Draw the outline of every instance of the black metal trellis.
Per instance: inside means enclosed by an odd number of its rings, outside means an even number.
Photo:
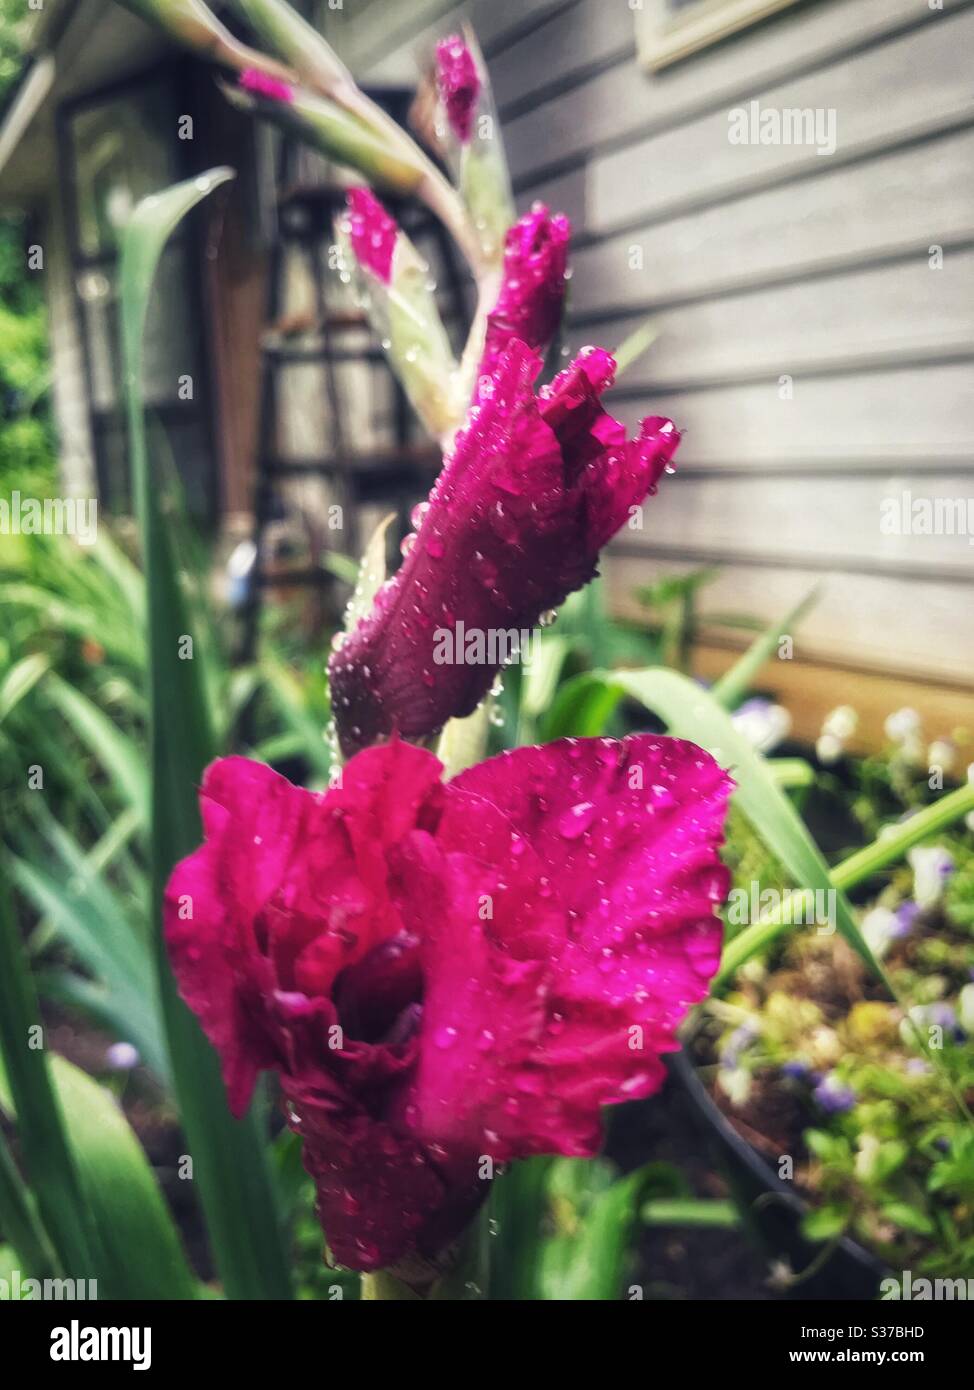
[[[363,538],[359,533],[358,510],[372,503],[397,514],[399,536],[407,531],[409,509],[429,488],[442,460],[436,443],[416,439],[409,402],[386,362],[381,347],[369,333],[365,314],[336,304],[337,279],[321,252],[332,243],[333,220],[345,205],[347,187],[334,181],[316,182],[300,177],[301,149],[286,139],[279,144],[276,177],[276,227],[268,266],[267,337],[262,345],[260,403],[253,534],[253,560],[242,613],[241,658],[249,661],[256,655],[261,612],[269,589],[301,587],[318,596],[319,610],[336,618],[338,576],[328,564],[328,549],[357,558]],[[285,483],[301,478],[323,479],[343,514],[342,528],[332,533],[337,543],[311,554],[310,563],[298,569],[270,566],[266,543],[268,527],[283,514]],[[281,412],[280,371],[299,362],[322,365],[332,447],[307,457],[283,457],[278,447]],[[354,427],[347,419],[336,370],[340,364],[359,364],[393,382],[392,426],[388,443],[365,449],[355,448]],[[408,201],[382,197],[385,205],[414,240],[430,238],[443,280],[445,321],[463,321],[464,289],[449,236],[427,211]],[[280,330],[287,254],[293,246],[305,257],[313,288],[315,342],[291,342]],[[363,341],[363,346],[347,345],[353,335]]]

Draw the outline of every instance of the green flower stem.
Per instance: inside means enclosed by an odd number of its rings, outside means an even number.
[[[407,188],[421,198],[452,234],[476,278],[484,271],[482,252],[476,231],[459,196],[433,162],[406,130],[360,89],[343,61],[317,30],[292,9],[286,0],[236,0],[236,5],[266,42],[292,67],[306,86],[346,111],[369,132],[390,165],[408,171]],[[371,165],[357,164],[369,176]]]
[[[909,848],[950,825],[974,809],[974,784],[967,784],[913,815],[832,869],[828,878],[837,890],[846,891],[901,857]],[[720,968],[714,982],[715,987],[728,979],[750,958],[768,945],[795,920],[795,909],[805,906],[811,895],[810,890],[799,889],[786,895],[778,906],[738,935],[725,948]],[[799,920],[805,920],[804,912]]]
[[[907,850],[928,837],[944,829],[974,810],[974,783],[968,783],[945,796],[932,805],[916,813],[894,828],[888,830],[870,845],[851,856],[833,869],[829,876],[836,887],[845,890],[856,885],[876,872],[899,859]]]
[[[361,1300],[366,1301],[420,1301],[420,1295],[399,1280],[387,1271],[381,1270],[370,1274],[363,1274],[361,1281]]]
[[[249,69],[256,69],[280,81],[294,80],[291,71],[280,63],[240,42],[216,17],[202,0],[118,0],[127,8],[149,23],[155,23],[179,42],[217,63],[239,72]]]
[[[477,1215],[452,1249],[449,1268],[420,1292],[406,1284],[388,1269],[362,1275],[361,1296],[364,1301],[475,1301],[487,1298],[489,1270],[489,1225],[488,1208],[485,1202]]]
[[[740,1211],[732,1200],[715,1199],[675,1198],[677,1199],[652,1199],[644,1203],[640,1212],[640,1220],[644,1225],[654,1227],[687,1227],[732,1229],[741,1225]]]

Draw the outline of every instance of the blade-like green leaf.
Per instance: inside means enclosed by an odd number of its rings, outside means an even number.
[[[662,329],[660,322],[653,317],[646,317],[619,345],[612,354],[616,363],[616,380],[641,356],[645,353],[660,336]]]
[[[767,763],[737,730],[728,713],[712,695],[686,676],[661,668],[651,668],[643,671],[608,673],[603,678],[660,717],[673,734],[692,740],[709,751],[722,765],[730,769],[737,784],[735,801],[766,845],[802,889],[835,894],[837,928],[880,979],[884,975],[859,930],[847,899],[831,882],[827,864],[788,796],[779,786]]]
[[[61,1057],[52,1058],[52,1072],[83,1192],[97,1227],[114,1296],[127,1299],[190,1299],[196,1297],[196,1281],[186,1261],[172,1218],[139,1142],[114,1097],[94,1080]]]
[[[196,792],[205,767],[216,753],[202,681],[185,639],[192,636],[168,534],[150,472],[142,399],[143,329],[154,275],[165,242],[176,225],[196,203],[232,175],[218,169],[141,201],[122,236],[120,288],[125,389],[133,486],[139,518],[147,604],[150,704],[150,763],[152,771],[151,854],[156,963],[174,1081],[214,1255],[227,1295],[236,1298],[284,1298],[291,1294],[266,1157],[254,1114],[238,1122],[230,1116],[217,1058],[176,991],[162,939],[161,911],[165,885],[175,863],[198,846],[201,834]]]
[[[86,695],[72,687],[52,672],[44,683],[45,692],[77,735],[96,757],[110,779],[114,781],[125,799],[138,810],[142,823],[148,820],[149,798],[149,782],[144,760],[133,743]]]
[[[358,569],[353,593],[346,607],[343,626],[346,633],[350,633],[369,612],[376,595],[386,578],[386,558],[387,532],[395,517],[395,513],[389,513],[376,525],[363,553]]]
[[[49,667],[49,660],[44,654],[36,653],[17,661],[6,673],[0,685],[0,724],[4,720],[45,674]]]
[[[9,1147],[4,1136],[0,1132],[0,1229],[20,1257],[20,1267],[32,1277],[41,1279],[56,1272],[56,1260],[41,1222],[31,1195],[14,1163]]]
[[[81,640],[95,636],[112,659],[125,669],[141,668],[143,658],[141,634],[137,628],[130,632],[126,629],[121,630],[104,621],[105,615],[93,607],[61,597],[54,592],[39,585],[22,582],[0,583],[0,602],[6,611],[21,607],[35,611],[42,625],[47,629],[70,634]]]
[[[530,1301],[538,1298],[538,1272],[544,1239],[545,1193],[549,1173],[556,1159],[545,1155],[532,1157],[517,1163],[495,1177],[492,1187],[489,1209],[492,1228],[498,1233],[491,1252],[490,1279],[490,1298],[495,1301]]]
[[[562,669],[570,649],[570,638],[555,633],[535,637],[531,662],[527,663],[522,689],[522,710],[528,717],[536,718],[547,710],[554,696]]]
[[[612,1168],[601,1160],[586,1162],[573,1159],[559,1159],[553,1164],[548,1177],[548,1194],[554,1231],[543,1245],[540,1272],[540,1291],[542,1299],[564,1301],[617,1300],[622,1294],[630,1242],[638,1212],[638,1199],[646,1180],[643,1170],[615,1180]]]
[[[541,741],[546,742],[569,736],[580,737],[596,736],[603,733],[621,698],[621,691],[588,672],[584,672],[567,680],[560,686],[550,708],[540,721]]]
[[[860,932],[843,886],[853,886],[853,875],[831,871],[789,797],[779,786],[767,763],[739,733],[726,710],[703,688],[677,672],[655,668],[637,672],[607,673],[604,678],[660,716],[672,733],[700,744],[733,773],[736,783],[735,801],[763,841],[799,886],[768,918],[752,924],[724,949],[721,965],[711,985],[717,987],[730,978],[745,959],[772,940],[788,924],[811,920],[808,909],[823,901],[834,903],[835,926],[906,1013],[907,1006]],[[962,1114],[969,1118],[965,1096],[946,1067],[938,1049],[923,1048]],[[858,868],[864,873],[896,856],[879,842],[861,855]],[[968,787],[942,800],[953,801],[952,818],[966,813]],[[933,806],[921,814],[930,816],[923,829],[931,834],[945,812]],[[790,911],[797,899],[803,899],[801,911]]]
[[[61,1271],[73,1279],[99,1277],[99,1251],[95,1233],[81,1195],[81,1186],[65,1133],[62,1116],[51,1079],[39,1021],[36,996],[26,964],[22,945],[10,908],[10,897],[4,875],[0,872],[0,1070],[4,1071],[11,1104],[17,1115],[20,1144],[26,1170],[43,1224],[54,1248]]]
[[[486,697],[469,717],[449,719],[436,745],[436,753],[444,767],[444,779],[452,778],[483,759],[486,752],[489,731],[490,697]]]
[[[639,1216],[644,1225],[651,1226],[695,1227],[732,1229],[741,1225],[740,1211],[734,1202],[726,1199],[668,1198],[654,1198],[644,1203]]]
[[[97,980],[104,1000],[101,1016],[116,1018],[116,1035],[136,1046],[148,1067],[164,1082],[168,1075],[168,1059],[161,1034],[157,1008],[155,983],[149,954],[113,903],[110,915],[97,909],[98,891],[89,894],[70,872],[59,878],[29,860],[11,857],[10,869],[13,882]]]
[[[818,598],[818,589],[811,591],[801,602],[780,620],[770,625],[761,633],[733,666],[713,686],[712,693],[724,708],[733,710],[750,687],[761,668],[775,653],[782,636],[789,635]]]
[[[130,1299],[194,1299],[197,1284],[189,1268],[172,1219],[143,1150],[113,1095],[63,1057],[52,1056],[50,1070],[86,1212],[96,1231],[100,1259],[96,1276],[99,1298]],[[5,1077],[0,1073],[0,1106],[17,1115]]]
[[[262,671],[265,685],[279,720],[298,738],[300,752],[307,760],[317,779],[326,784],[331,772],[333,754],[324,729],[309,711],[307,702],[302,693],[300,682],[292,671],[268,653],[262,661]]]

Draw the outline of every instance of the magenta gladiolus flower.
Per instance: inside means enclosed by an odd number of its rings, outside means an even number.
[[[287,103],[293,102],[293,89],[282,81],[272,77],[257,69],[247,69],[239,75],[239,85],[251,93],[272,100]]]
[[[414,740],[436,732],[450,717],[469,715],[485,695],[505,658],[502,635],[525,630],[595,575],[599,553],[656,483],[680,441],[671,421],[656,416],[643,421],[637,438],[629,442],[624,426],[603,411],[599,397],[612,381],[614,361],[604,350],[590,348],[536,397],[532,387],[542,362],[516,339],[507,347],[492,375],[481,379],[477,402],[430,496],[428,507],[401,567],[379,593],[372,610],[330,658],[332,703],[341,745],[348,754],[396,731]],[[480,636],[480,652],[464,650],[466,638]]]
[[[206,843],[175,869],[166,894],[166,941],[180,990],[219,1053],[233,1112],[245,1110],[259,1070],[277,1072],[291,1125],[304,1140],[304,1161],[316,1183],[320,1218],[335,1260],[361,1270],[389,1266],[415,1253],[432,1259],[464,1226],[489,1188],[484,1163],[540,1153],[591,1154],[599,1147],[601,1106],[649,1095],[662,1084],[661,1054],[676,1047],[675,1030],[690,1005],[703,997],[718,963],[721,929],[713,908],[726,894],[728,875],[718,858],[730,781],[710,756],[683,740],[638,735],[624,740],[570,740],[504,754],[441,784],[441,765],[432,754],[397,740],[361,753],[344,767],[342,785],[320,795],[298,789],[263,765],[233,757],[210,766],[200,795]]]
[[[470,143],[481,84],[475,61],[467,45],[459,35],[453,35],[439,42],[436,49],[437,81],[452,133],[463,144]]]
[[[348,191],[348,231],[353,251],[360,264],[387,286],[392,277],[392,261],[399,229],[397,223],[371,191],[365,187],[355,187]]]
[[[512,339],[519,339],[535,351],[544,352],[554,337],[560,322],[565,293],[568,250],[571,229],[569,219],[562,214],[552,215],[543,204],[537,203],[507,231],[501,287],[495,307],[488,316],[484,350],[480,366],[481,375],[495,370],[501,354]]]

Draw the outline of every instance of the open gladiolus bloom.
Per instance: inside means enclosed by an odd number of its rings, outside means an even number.
[[[676,1046],[674,1032],[689,1006],[703,997],[718,962],[722,929],[713,911],[728,886],[718,854],[730,781],[711,757],[685,741],[649,736],[565,741],[497,756],[444,783],[434,755],[398,741],[360,753],[345,766],[341,786],[315,796],[259,764],[235,757],[212,765],[200,796],[207,841],[174,872],[166,899],[166,938],[180,989],[220,1054],[232,1108],[243,1112],[260,1069],[276,1071],[317,1190],[320,1216],[334,1259],[361,1270],[390,1266],[415,1253],[432,1259],[459,1233],[489,1189],[492,1163],[538,1153],[595,1154],[601,1139],[601,1106],[650,1095],[664,1077],[659,1056]]]

